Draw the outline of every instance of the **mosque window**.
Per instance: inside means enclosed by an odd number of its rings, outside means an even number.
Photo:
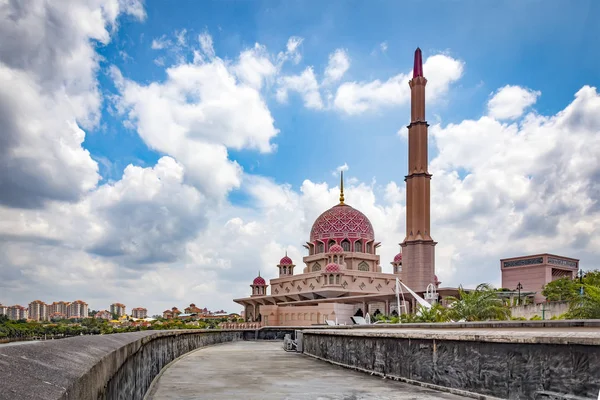
[[[354,246],[355,250],[353,251],[357,252],[361,252],[363,251],[362,248],[362,243],[360,241],[356,241],[358,242],[355,242]]]
[[[336,280],[336,284],[340,284],[340,275],[336,275],[335,282]]]
[[[371,243],[368,243],[366,246],[366,251],[367,253],[371,253]]]
[[[286,274],[287,272],[287,267],[283,266],[285,267],[282,267],[282,274]]]
[[[334,277],[333,275],[329,275],[329,284],[333,284],[334,282]]]
[[[319,253],[323,253],[324,251],[324,244],[322,243],[318,243],[317,249],[318,248],[317,252]]]
[[[328,247],[329,249],[336,244],[335,240],[330,240],[328,244]]]
[[[314,264],[313,264],[312,268],[312,272],[314,272],[321,271],[321,267],[319,263],[318,262]]]
[[[369,265],[364,261],[362,261],[362,262],[358,264],[358,270],[361,271],[369,271]]]
[[[350,252],[350,242],[347,240],[343,240],[345,241],[342,241],[341,245],[344,251]]]

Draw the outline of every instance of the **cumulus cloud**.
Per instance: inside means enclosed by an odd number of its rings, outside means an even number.
[[[101,99],[96,78],[99,58],[94,49],[94,40],[104,44],[109,42],[120,14],[129,13],[139,18],[146,16],[138,2],[113,0],[70,2],[38,1],[6,2],[0,6],[0,37],[7,39],[0,41],[0,163],[0,203],[14,207],[42,207],[48,199],[75,201],[96,185],[99,178],[97,164],[81,145],[85,136],[83,129],[93,128],[98,123]]]
[[[274,148],[269,141],[279,133],[274,126],[274,120],[259,91],[263,78],[273,73],[266,59],[261,57],[262,47],[255,48],[242,54],[238,63],[231,66],[216,56],[207,62],[180,64],[166,69],[167,78],[164,82],[145,85],[124,78],[117,69],[113,68],[112,73],[120,93],[116,103],[120,111],[136,129],[141,138],[152,148],[174,157],[186,167],[186,174],[191,183],[211,197],[222,197],[232,188],[240,186],[241,170],[237,163],[229,160],[227,149],[256,149],[262,152],[270,152]],[[210,52],[212,39],[205,37],[204,53]]]
[[[324,84],[329,84],[340,80],[349,68],[350,66],[350,61],[349,57],[347,53],[344,49],[338,49],[330,54],[328,64],[325,70],[324,75],[325,75]]]
[[[288,101],[288,92],[295,92],[301,95],[304,102],[305,107],[313,109],[322,109],[324,106],[319,90],[319,86],[312,67],[307,67],[301,74],[281,77],[278,82],[279,86],[276,93],[276,97],[279,102],[284,103]]]
[[[495,92],[488,102],[488,113],[490,116],[499,120],[510,119],[515,119],[521,116],[527,108],[533,105],[541,94],[541,92],[528,89],[517,86],[506,85]]]
[[[338,87],[334,100],[334,107],[347,114],[359,114],[385,107],[407,104],[410,99],[410,89],[407,83],[411,76],[411,73],[401,73],[390,78],[386,81],[376,80],[369,82],[345,82]],[[436,101],[448,91],[450,85],[462,76],[464,66],[463,62],[446,55],[440,54],[428,57],[423,66],[424,74],[428,79],[428,84],[427,88],[429,101]]]
[[[257,43],[253,48],[245,50],[240,54],[238,62],[233,66],[233,71],[240,81],[258,90],[262,88],[264,82],[273,78],[277,72],[277,68],[271,61],[268,53],[266,47]]]

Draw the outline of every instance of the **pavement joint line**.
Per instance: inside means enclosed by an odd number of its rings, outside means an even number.
[[[501,400],[503,399],[491,396],[468,391],[459,389],[451,388],[419,381],[394,375],[387,375],[383,373],[362,368],[330,360],[304,351],[302,354],[312,358],[327,362],[334,365],[372,375],[376,375],[381,377],[384,379],[389,379],[417,386],[466,397],[481,400]]]

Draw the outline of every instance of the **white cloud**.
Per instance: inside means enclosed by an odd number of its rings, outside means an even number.
[[[526,109],[534,104],[539,96],[541,95],[541,92],[528,89],[517,86],[506,85],[495,92],[488,103],[488,112],[490,116],[499,120],[508,119],[515,119],[521,116]]]
[[[338,49],[329,55],[329,60],[324,75],[325,75],[324,84],[329,84],[340,80],[343,76],[350,66],[350,60],[347,53],[344,49]]]
[[[213,43],[212,36],[207,33],[204,33],[199,35],[199,40],[203,53],[210,59],[214,58],[215,56],[215,52],[213,47]]]
[[[280,69],[286,61],[291,60],[294,64],[298,64],[301,61],[302,57],[301,53],[299,52],[299,48],[302,43],[304,39],[296,36],[293,36],[288,39],[286,46],[286,51],[279,52],[277,56],[277,65]]]
[[[382,53],[385,53],[387,51],[388,47],[388,46],[387,42],[383,42],[381,43],[380,44],[380,49]]]
[[[162,35],[161,37],[157,39],[153,39],[151,46],[152,49],[159,50],[164,49],[171,46],[172,45],[171,41],[166,38],[166,35]]]
[[[13,39],[0,41],[0,165],[0,203],[16,207],[41,207],[49,199],[75,201],[95,186],[99,178],[97,164],[82,146],[85,135],[82,129],[91,129],[97,125],[102,101],[96,78],[99,58],[95,51],[95,41],[106,44],[116,30],[117,19],[121,13],[130,13],[139,18],[144,18],[143,8],[136,1],[97,1],[64,2],[44,1],[11,2],[0,5],[0,37]]]
[[[244,83],[258,90],[260,90],[265,80],[268,80],[275,76],[277,72],[276,66],[272,64],[265,46],[260,45],[257,43],[253,48],[245,50],[240,54],[238,62],[234,65],[233,70],[237,77]]]
[[[312,67],[307,67],[301,74],[281,77],[278,81],[279,86],[276,93],[276,97],[279,102],[284,103],[288,101],[288,93],[290,91],[299,93],[303,99],[305,107],[315,109],[321,109],[324,107],[319,90],[319,86]]]
[[[336,177],[338,177],[339,176],[341,171],[343,171],[345,172],[349,170],[349,166],[345,162],[343,165],[336,167],[336,170],[332,172],[332,175]]]
[[[113,75],[120,92],[118,104],[120,110],[136,128],[141,138],[152,148],[174,157],[186,167],[186,177],[198,188],[212,197],[221,198],[231,189],[240,185],[241,170],[237,163],[228,160],[227,148],[240,149],[256,149],[262,152],[269,152],[274,148],[269,141],[279,132],[273,125],[274,121],[258,89],[264,76],[270,73],[254,48],[253,54],[242,53],[239,63],[229,66],[217,56],[206,63],[194,64],[181,64],[167,69],[167,78],[164,82],[142,85],[121,77],[120,72],[113,68]],[[237,83],[234,74],[238,74],[246,84]],[[205,38],[206,44],[213,41]]]
[[[410,98],[410,89],[407,83],[410,78],[411,73],[401,73],[390,78],[384,82],[377,80],[369,82],[346,82],[339,86],[335,95],[334,106],[338,109],[348,114],[358,114],[369,111],[376,110],[380,108],[407,104]],[[450,84],[456,81],[462,76],[464,63],[445,55],[438,54],[428,58],[423,65],[424,74],[428,79],[427,91],[428,101],[434,101],[444,95],[448,90]]]

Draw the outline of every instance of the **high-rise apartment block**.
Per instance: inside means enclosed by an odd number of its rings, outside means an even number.
[[[126,307],[124,304],[118,303],[112,303],[110,307],[110,312],[117,315],[119,317],[120,317],[126,314]]]
[[[88,318],[88,304],[80,300],[77,300],[71,303],[70,303],[67,309],[67,317],[75,319]]]
[[[22,306],[18,305],[14,305],[7,308],[7,315],[9,319],[14,320],[27,319],[28,317],[28,313],[26,308]]]
[[[142,319],[147,318],[147,310],[146,308],[138,307],[132,309],[132,316],[133,318]]]
[[[36,321],[45,321],[49,320],[49,310],[47,304],[40,300],[35,300],[29,304],[28,309],[28,319]]]

